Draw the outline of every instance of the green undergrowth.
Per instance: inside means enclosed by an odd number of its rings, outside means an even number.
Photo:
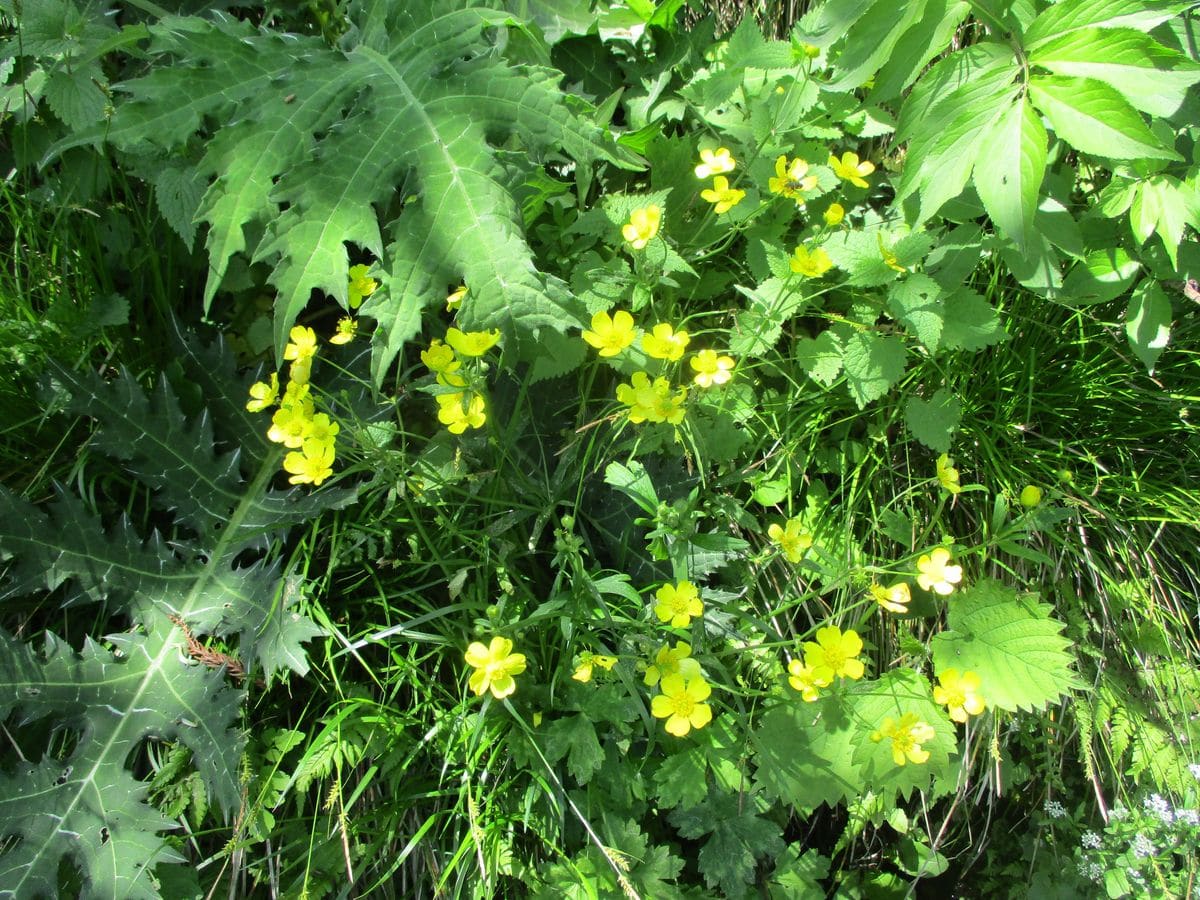
[[[0,398],[9,414],[0,444],[0,714],[0,896],[573,897],[1183,896],[1195,888],[1200,791],[1196,509],[1200,510],[1195,230],[1200,227],[1192,12],[1168,0],[778,5],[708,17],[670,3],[315,2],[298,11],[58,1],[0,5],[3,157]]]

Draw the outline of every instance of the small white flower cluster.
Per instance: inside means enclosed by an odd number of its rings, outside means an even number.
[[[1067,812],[1065,808],[1059,801],[1053,800],[1047,800],[1044,805],[1044,812],[1052,818],[1058,819],[1064,817]]]
[[[1131,844],[1131,849],[1136,857],[1143,858],[1153,856],[1156,852],[1154,845],[1145,835],[1138,833],[1135,836]]]
[[[1146,809],[1156,815],[1164,825],[1170,825],[1174,820],[1174,814],[1170,804],[1160,795],[1156,793],[1151,795],[1144,800],[1144,805]]]
[[[1200,826],[1200,813],[1195,809],[1189,808],[1176,811],[1176,817],[1177,821],[1191,827],[1196,827]]]
[[[1078,864],[1078,871],[1081,876],[1095,883],[1100,883],[1104,874],[1104,869],[1098,862],[1090,862],[1081,860]]]
[[[1188,766],[1189,771],[1192,775],[1192,776],[1198,780],[1200,780],[1200,763],[1193,763]]]
[[[1095,832],[1089,830],[1084,833],[1081,838],[1081,844],[1084,849],[1098,849],[1102,844],[1102,839],[1100,835]]]

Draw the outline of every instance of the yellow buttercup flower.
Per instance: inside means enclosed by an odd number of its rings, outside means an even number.
[[[655,607],[655,614],[662,623],[669,623],[672,627],[683,628],[688,626],[692,618],[702,616],[703,606],[697,587],[689,581],[683,580],[676,585],[666,584],[659,588],[655,595],[658,601]]]
[[[815,642],[805,642],[803,646],[806,664],[814,669],[815,677],[830,683],[838,676],[855,680],[861,678],[865,670],[864,664],[857,658],[863,647],[862,641],[855,631],[849,630],[843,633],[839,627],[830,625],[817,630]]]
[[[315,331],[311,328],[303,326],[294,326],[289,333],[289,343],[285,346],[284,355],[285,360],[297,360],[310,359],[315,355],[318,343]]]
[[[486,421],[485,402],[481,395],[472,392],[468,396],[462,392],[436,395],[436,399],[439,405],[438,418],[441,423],[446,425],[452,434],[463,434],[467,428],[477,429],[482,427]]]
[[[719,215],[725,213],[742,201],[746,192],[742,190],[730,188],[728,179],[723,176],[715,176],[712,188],[701,191],[701,198],[713,204],[715,213]]]
[[[483,355],[499,341],[501,335],[498,329],[488,332],[463,332],[451,326],[447,331],[445,340],[458,355],[465,357],[478,357]]]
[[[645,684],[653,686],[666,677],[677,674],[689,679],[703,675],[699,661],[691,658],[692,647],[687,643],[679,640],[672,649],[664,644],[657,652],[653,663],[648,666],[643,679]]]
[[[784,528],[774,523],[768,527],[768,535],[770,539],[779,545],[789,562],[796,563],[800,562],[806,552],[813,545],[813,536],[803,528],[799,518],[791,518],[786,522]]]
[[[719,355],[715,350],[705,349],[700,351],[689,360],[689,364],[696,373],[693,379],[694,383],[703,388],[725,384],[731,380],[734,361],[730,356]]]
[[[357,309],[365,298],[370,296],[378,288],[378,282],[374,279],[367,276],[370,269],[369,265],[355,265],[349,269],[348,298],[348,304],[351,309]]]
[[[279,381],[277,373],[272,373],[268,382],[255,382],[249,389],[250,400],[246,404],[245,408],[251,412],[259,412],[271,406],[276,402],[279,392]]]
[[[841,204],[834,202],[824,212],[823,217],[825,224],[829,227],[835,227],[843,221],[845,214],[845,209]]]
[[[804,277],[819,277],[833,267],[833,262],[824,249],[819,247],[811,251],[806,247],[802,245],[796,247],[792,257],[789,261],[790,267],[793,272]]]
[[[914,713],[904,713],[898,722],[890,716],[885,719],[880,729],[872,733],[871,739],[877,743],[885,738],[890,738],[894,763],[898,766],[903,766],[907,763],[922,764],[928,760],[930,755],[921,745],[933,739],[937,734],[930,725],[922,720]]]
[[[502,699],[511,695],[516,689],[514,676],[526,671],[526,659],[523,654],[512,653],[513,643],[507,638],[495,636],[486,647],[482,642],[471,642],[464,656],[466,663],[475,669],[468,680],[469,688],[479,697],[490,690],[495,699]]]
[[[868,161],[860,162],[858,155],[851,152],[844,152],[840,160],[835,155],[830,155],[828,163],[837,177],[858,187],[865,188],[869,186],[864,178],[875,170],[874,164]]]
[[[460,286],[446,297],[446,312],[454,312],[460,309],[468,290],[466,286]]]
[[[289,403],[282,404],[272,417],[272,423],[268,431],[268,437],[271,441],[282,444],[289,449],[300,449],[309,429],[312,417],[311,401],[293,404]]]
[[[582,683],[587,683],[591,681],[594,669],[598,667],[606,671],[611,670],[619,660],[615,657],[583,651],[579,656],[580,661],[571,678]]]
[[[653,326],[651,332],[643,334],[641,343],[644,350],[649,357],[675,362],[681,359],[690,340],[688,333],[684,331],[674,332],[673,327],[667,323],[660,323]]]
[[[952,466],[952,461],[947,454],[941,454],[935,463],[937,478],[943,489],[953,495],[961,492],[960,477],[959,471]]]
[[[934,686],[933,691],[934,702],[948,707],[948,712],[951,719],[964,724],[970,716],[981,715],[987,706],[980,693],[981,681],[978,675],[970,670],[961,674],[954,668],[948,668],[938,676],[939,684]]]
[[[661,209],[656,204],[632,210],[629,222],[622,227],[622,235],[634,250],[641,250],[657,235],[661,222]]]
[[[805,160],[798,158],[788,161],[785,154],[776,159],[775,169],[776,175],[768,180],[769,191],[796,201],[798,205],[804,205],[803,194],[812,191],[817,187],[819,179],[816,175],[808,175],[809,165]]]
[[[930,554],[920,555],[917,564],[918,571],[917,580],[918,584],[923,590],[936,592],[941,595],[948,595],[954,590],[954,586],[962,581],[962,566],[950,565],[951,555],[947,548],[937,547]]]
[[[902,273],[909,272],[908,268],[899,263],[897,255],[889,248],[885,245],[883,234],[878,232],[877,238],[881,256],[886,265],[895,271]]]
[[[336,421],[332,421],[326,413],[318,413],[311,416],[308,420],[304,436],[305,441],[312,439],[333,445],[337,435],[340,431],[340,425]]]
[[[788,681],[791,687],[800,693],[805,702],[815,702],[819,696],[819,689],[828,686],[831,682],[818,673],[817,669],[798,659],[793,659],[788,666],[789,677]]]
[[[591,319],[592,330],[582,331],[583,340],[598,350],[601,357],[611,357],[618,354],[633,343],[636,337],[636,330],[632,315],[624,310],[618,310],[610,316],[608,312],[596,312]]]
[[[693,728],[700,729],[712,720],[711,706],[703,702],[711,695],[711,686],[702,678],[694,678],[687,680],[680,673],[665,677],[660,685],[662,693],[652,699],[651,711],[654,717],[666,719],[665,728],[668,733],[680,737],[685,736]]]
[[[452,348],[442,343],[440,339],[434,338],[427,350],[421,351],[420,358],[427,368],[436,373],[449,373],[458,370],[461,366],[461,362],[456,358]]]
[[[645,421],[656,422],[666,422],[677,425],[681,423],[685,415],[684,405],[687,393],[684,387],[673,393],[666,378],[658,377],[651,383],[648,374],[644,372],[637,372],[632,376],[630,384],[620,384],[617,389],[617,399],[629,407],[628,414],[631,422],[638,424]]]
[[[718,175],[725,175],[735,170],[736,163],[728,149],[723,146],[716,150],[704,149],[700,150],[701,163],[694,168],[696,178],[703,179]]]
[[[356,334],[358,325],[357,322],[349,317],[341,317],[338,322],[335,334],[329,339],[329,343],[336,345],[343,345],[352,341]]]
[[[906,614],[911,600],[911,592],[907,583],[899,582],[887,588],[877,584],[871,584],[870,592],[874,600],[885,610],[899,614]]]
[[[317,487],[332,474],[332,464],[335,458],[335,448],[333,442],[310,438],[303,441],[299,452],[294,451],[286,454],[283,465],[284,469],[292,476],[288,479],[291,484],[303,484],[310,483]]]

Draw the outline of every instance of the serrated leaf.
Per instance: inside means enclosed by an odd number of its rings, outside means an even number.
[[[1045,9],[1029,26],[1024,37],[1026,45],[1032,49],[1048,41],[1081,29],[1096,28],[1132,28],[1148,31],[1193,5],[1189,0],[1064,0]]]
[[[901,379],[906,365],[906,353],[902,340],[895,335],[884,336],[872,331],[856,332],[847,339],[843,355],[843,361],[847,386],[858,407],[862,409],[870,402],[882,396]]]
[[[190,251],[193,244],[197,228],[196,216],[205,190],[204,184],[195,171],[175,166],[164,166],[152,177],[156,201],[165,221],[180,237]]]
[[[1046,132],[1040,118],[1025,95],[1020,95],[1009,108],[995,122],[978,155],[973,173],[973,182],[984,206],[996,227],[1022,248],[1028,243],[1037,208],[1039,191],[1045,172],[1048,146]]]
[[[1163,46],[1146,34],[1130,28],[1084,28],[1063,34],[1040,45],[1030,55],[1030,63],[1060,75],[1097,79],[1119,91],[1134,107],[1153,116],[1168,117],[1177,112],[1184,101],[1189,87],[1200,80],[1200,65],[1182,54]]]
[[[82,130],[103,119],[107,98],[101,86],[107,84],[103,79],[103,73],[97,63],[70,69],[60,68],[50,74],[45,83],[45,98],[57,117],[72,130]]]
[[[945,316],[941,288],[931,277],[917,272],[898,282],[891,284],[888,289],[888,305],[893,315],[932,353],[938,349]]]
[[[912,26],[921,20],[926,11],[927,0],[919,0],[899,7],[888,2],[870,2],[857,5],[857,17],[844,36],[831,50],[830,59],[834,74],[828,85],[829,90],[841,92],[851,90],[864,84],[884,63]]]
[[[1178,160],[1183,159],[1175,151],[1165,145],[1153,134],[1140,115],[1114,88],[1096,79],[1061,76],[1034,76],[1029,83],[1030,97],[1034,104],[1048,119],[1057,136],[1082,152],[1113,159],[1155,159]]]
[[[958,428],[962,415],[962,403],[944,387],[937,390],[929,401],[916,396],[911,397],[905,407],[905,421],[914,437],[924,445],[939,453],[949,453],[953,435]]]
[[[1041,709],[1070,691],[1082,686],[1072,670],[1074,659],[1068,650],[1072,643],[1061,634],[1066,625],[1050,617],[1052,608],[1031,597],[1020,597],[1014,589],[992,580],[984,580],[973,586],[956,592],[949,605],[947,630],[932,637],[931,652],[937,672],[953,667],[960,672],[973,671],[981,678],[981,694],[990,706],[1008,711]]]
[[[814,339],[802,338],[795,345],[796,362],[808,375],[820,384],[827,388],[836,380],[843,367],[843,348],[841,339],[831,330],[827,329]]]
[[[1157,174],[1131,186],[1128,194],[1130,226],[1139,245],[1143,244],[1152,233],[1157,233],[1173,267],[1178,268],[1178,252],[1187,224],[1200,225],[1200,217],[1190,207],[1193,202],[1191,188],[1169,175]]]
[[[1125,331],[1131,348],[1152,375],[1157,360],[1169,342],[1173,317],[1170,301],[1157,282],[1146,281],[1134,293],[1125,313]]]
[[[923,13],[903,35],[876,74],[869,98],[872,103],[884,102],[896,97],[917,78],[933,58],[943,52],[950,43],[956,30],[970,10],[969,4],[960,0],[929,0]]]
[[[566,756],[568,769],[580,785],[585,785],[604,762],[604,752],[596,735],[595,727],[586,715],[570,715],[553,720],[544,729],[544,751],[548,760],[553,764]]]
[[[758,815],[753,799],[733,794],[717,794],[698,806],[691,808],[678,808],[671,813],[670,820],[684,837],[694,839],[710,835],[697,856],[698,866],[709,888],[720,887],[724,896],[734,898],[745,896],[747,887],[752,881],[757,858],[764,855],[778,855],[784,847],[779,825]]]
[[[696,806],[708,796],[707,767],[704,751],[701,747],[692,747],[686,750],[676,751],[665,759],[654,774],[657,798],[663,810],[678,807],[688,808]]]
[[[738,314],[736,327],[730,339],[730,351],[740,358],[752,357],[759,358],[775,345],[781,335],[783,324],[790,319],[801,314],[809,301],[794,283],[785,278],[771,277],[753,289],[737,285],[736,289],[749,299],[746,310]]]
[[[1009,338],[995,311],[983,296],[969,289],[963,288],[945,297],[945,318],[942,335],[942,347],[948,349],[980,350]]]

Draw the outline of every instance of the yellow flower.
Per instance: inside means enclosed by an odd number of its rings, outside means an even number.
[[[310,483],[317,487],[332,474],[332,464],[335,458],[335,448],[333,442],[311,438],[303,440],[300,452],[291,452],[286,455],[283,464],[285,470],[292,476],[288,479],[291,484],[303,484]]]
[[[871,584],[870,593],[880,607],[890,612],[901,614],[907,613],[909,604],[911,600],[911,592],[907,583],[899,582],[887,588],[877,584]]]
[[[690,366],[696,373],[693,380],[695,384],[703,388],[725,384],[731,379],[731,371],[734,365],[734,361],[730,356],[719,355],[711,349],[705,349],[700,351],[689,360]]]
[[[439,406],[438,417],[440,422],[446,425],[452,434],[463,434],[468,427],[474,429],[482,428],[486,420],[485,401],[481,395],[474,393],[467,395],[461,392],[436,395]]]
[[[585,342],[598,350],[601,357],[613,357],[633,343],[636,337],[636,331],[632,315],[624,310],[618,310],[611,316],[606,312],[596,312],[591,319],[592,330],[583,330],[582,337]]]
[[[677,674],[689,679],[702,676],[702,670],[698,661],[691,658],[691,645],[679,640],[673,649],[664,644],[657,652],[654,663],[648,667],[644,676],[644,683],[653,686],[666,677]]]
[[[453,350],[439,339],[434,338],[428,349],[421,352],[420,357],[423,363],[432,371],[436,373],[448,373],[453,372],[461,367],[461,362],[456,358]]]
[[[1033,509],[1041,503],[1043,496],[1042,490],[1037,485],[1027,485],[1022,490],[1019,497],[1019,501],[1021,506],[1027,509]]]
[[[289,333],[289,343],[285,346],[284,355],[284,360],[294,360],[309,359],[315,355],[317,347],[317,336],[312,328],[301,326],[294,326]]]
[[[661,210],[656,204],[632,210],[629,222],[622,227],[622,235],[634,250],[641,250],[657,235],[661,222]]]
[[[650,357],[674,362],[681,359],[690,340],[688,333],[684,331],[675,333],[672,326],[667,323],[659,323],[654,326],[651,332],[643,334],[641,343],[643,349]]]
[[[844,152],[840,160],[835,155],[830,155],[828,164],[838,178],[861,188],[865,188],[869,186],[864,177],[875,171],[875,166],[869,161],[860,162],[857,154],[850,152]]]
[[[290,364],[288,373],[289,377],[289,384],[302,385],[307,385],[310,381],[312,365],[315,357],[311,356],[304,356],[294,361]]]
[[[823,215],[824,221],[828,227],[835,227],[843,221],[845,214],[845,209],[841,204],[834,202],[825,211]]]
[[[901,273],[905,273],[909,271],[907,267],[899,264],[897,255],[885,245],[882,233],[877,233],[877,239],[882,259],[889,268]]]
[[[804,56],[809,59],[815,59],[819,56],[821,51],[819,47],[808,43],[801,43],[800,48]]]
[[[499,341],[501,332],[497,329],[490,332],[463,332],[456,328],[452,327],[447,330],[446,341],[458,355],[465,357],[478,357],[483,355]]]
[[[813,545],[813,536],[803,529],[799,518],[791,518],[785,524],[785,528],[773,523],[768,529],[768,537],[780,546],[789,562],[796,563],[800,562],[806,551]]]
[[[247,411],[254,412],[259,412],[273,405],[277,401],[279,390],[278,373],[272,373],[268,382],[255,382],[249,389],[249,394],[251,398],[246,404]]]
[[[827,687],[831,682],[824,677],[820,677],[816,669],[799,659],[793,659],[788,666],[789,677],[788,681],[791,687],[801,693],[802,699],[808,702],[813,702],[819,698],[819,688]]]
[[[268,431],[268,437],[271,441],[282,444],[289,449],[300,449],[309,429],[312,416],[311,401],[303,402],[293,404],[285,402],[273,415],[271,425]]]
[[[917,583],[923,590],[936,592],[941,595],[949,595],[962,579],[962,567],[957,565],[949,565],[951,555],[947,549],[940,547],[927,554],[920,556],[917,563],[918,572]]]
[[[340,425],[336,422],[332,421],[328,415],[323,413],[318,413],[309,418],[304,436],[305,441],[313,439],[333,445],[336,437],[340,430]]]
[[[804,205],[803,194],[815,189],[819,180],[816,175],[807,175],[809,165],[805,160],[798,158],[788,161],[786,154],[777,158],[775,166],[776,176],[769,179],[768,185],[771,192],[795,200],[798,205]]]
[[[802,245],[796,247],[792,257],[789,262],[791,270],[795,273],[807,277],[819,277],[833,267],[833,262],[824,249],[819,247],[811,251],[806,247]]]
[[[952,462],[947,454],[943,454],[936,460],[936,470],[937,478],[943,489],[953,495],[961,492],[960,477],[959,471],[953,467]]]
[[[356,334],[358,325],[357,322],[349,317],[341,317],[338,322],[335,334],[329,339],[329,343],[336,345],[343,345],[352,341]]]
[[[685,679],[683,675],[675,674],[662,679],[661,694],[653,698],[651,711],[655,718],[666,718],[666,732],[679,737],[685,736],[692,728],[700,729],[712,720],[712,708],[704,702],[711,694],[711,686],[702,678]]]
[[[666,377],[657,377],[652,384],[646,372],[637,372],[632,376],[630,384],[620,384],[617,389],[617,399],[629,407],[628,414],[631,422],[636,424],[647,421],[654,422],[666,422],[677,425],[682,421],[685,415],[684,403],[686,399],[686,389],[682,388],[673,395]]]
[[[815,642],[805,642],[803,646],[806,664],[814,669],[814,676],[831,684],[835,677],[843,677],[855,680],[861,678],[864,673],[864,664],[857,657],[863,647],[862,641],[855,631],[849,629],[844,633],[836,626],[827,626],[817,630]]]
[[[476,670],[470,676],[469,687],[478,697],[490,690],[495,699],[502,699],[512,694],[516,687],[514,676],[527,670],[525,655],[512,653],[512,640],[497,636],[492,638],[488,647],[479,642],[471,642],[465,654],[465,662]]]
[[[285,387],[284,394],[280,406],[302,406],[308,415],[313,414],[313,404],[310,386],[307,381],[299,382],[292,380]]]
[[[712,188],[701,191],[700,197],[714,205],[716,214],[722,214],[739,204],[744,197],[746,192],[742,190],[729,188],[728,179],[723,176],[715,176]]]
[[[446,297],[446,312],[454,312],[461,309],[462,303],[468,291],[466,286],[460,286]]]
[[[966,723],[969,716],[981,714],[987,706],[979,691],[981,683],[979,676],[971,670],[960,674],[957,669],[951,668],[941,673],[938,677],[940,683],[933,688],[934,702],[940,705],[946,705],[951,719],[960,723]]]
[[[692,617],[699,617],[703,612],[703,605],[696,586],[689,581],[684,580],[675,585],[665,584],[656,591],[657,603],[655,607],[655,613],[660,621],[678,628],[684,628],[689,625]]]
[[[378,282],[367,276],[370,268],[368,265],[357,265],[349,268],[348,304],[351,309],[357,309],[361,304],[364,298],[368,297],[378,288]]]
[[[897,766],[904,766],[908,762],[922,764],[929,759],[930,753],[923,749],[921,744],[933,739],[937,733],[929,724],[919,719],[915,713],[904,713],[898,722],[891,717],[887,717],[880,729],[872,733],[871,738],[876,743],[887,737],[891,740],[893,760]]]
[[[705,149],[700,150],[701,163],[695,167],[695,176],[700,179],[706,179],[713,176],[727,174],[735,170],[736,163],[728,149],[720,146],[716,151]]]
[[[579,656],[580,661],[571,678],[582,683],[590,682],[595,666],[607,671],[612,669],[618,661],[616,657],[592,653],[584,650]]]

